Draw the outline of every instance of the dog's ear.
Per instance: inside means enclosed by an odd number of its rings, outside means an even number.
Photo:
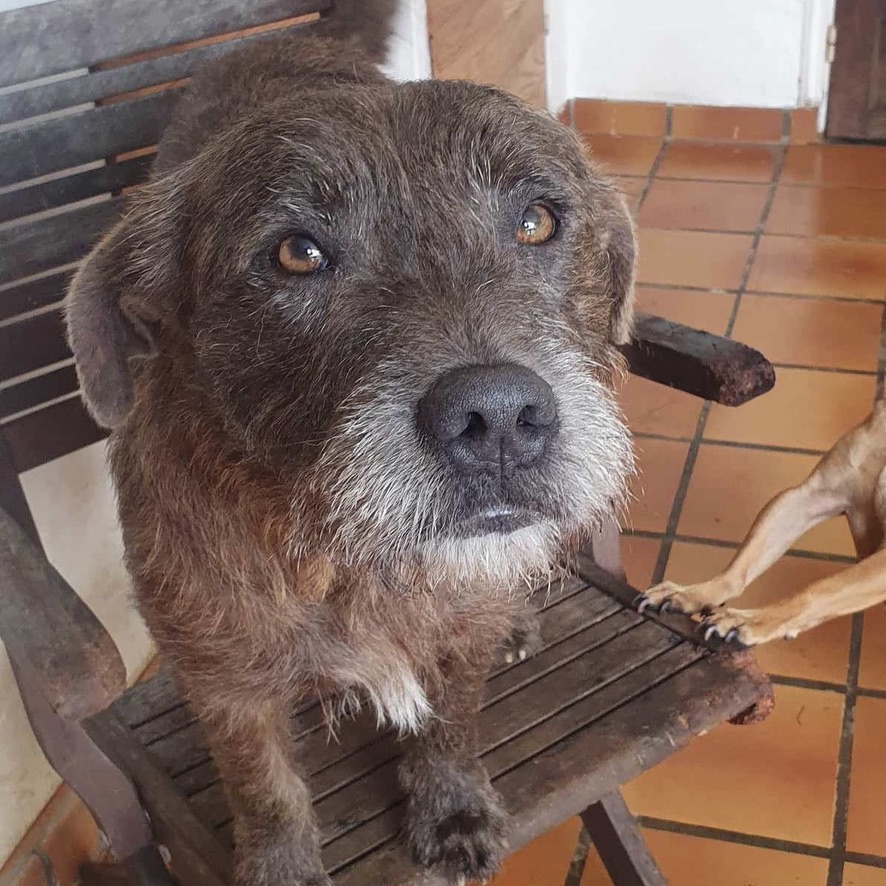
[[[77,372],[84,398],[91,413],[99,424],[111,429],[123,423],[132,408],[134,397],[130,358],[151,355],[157,347],[152,329],[165,315],[164,304],[177,276],[182,223],[176,183],[168,178],[145,186],[126,216],[111,229],[83,262],[71,282],[65,302],[65,312],[69,344],[74,354]]]
[[[610,303],[610,337],[616,345],[628,344],[633,329],[634,311],[634,290],[636,266],[636,241],[634,225],[622,194],[614,193],[611,198],[606,227],[607,234],[604,246],[608,268],[608,284]]]

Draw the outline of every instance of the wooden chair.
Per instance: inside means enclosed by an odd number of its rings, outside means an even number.
[[[329,0],[155,0],[149,5],[133,0],[56,0],[47,4],[0,14],[0,88],[0,108],[0,423],[0,629],[34,732],[53,767],[87,804],[110,842],[112,862],[84,869],[84,883],[170,884],[170,871],[183,884],[223,884],[230,873],[232,835],[224,793],[197,724],[167,670],[125,692],[125,667],[111,638],[45,556],[17,474],[102,438],[80,401],[59,307],[74,265],[120,211],[124,191],[144,180],[156,142],[180,87],[194,65],[244,42],[265,38],[255,27],[328,9]],[[481,720],[485,763],[514,817],[514,849],[569,817],[579,813],[618,886],[663,883],[619,794],[619,785],[670,755],[694,736],[732,718],[752,719],[766,711],[770,688],[748,655],[717,654],[698,642],[689,621],[677,616],[641,617],[630,608],[634,594],[621,572],[617,527],[607,527],[571,578],[540,602],[544,650],[532,660],[500,669],[490,676]],[[403,802],[393,777],[399,744],[364,718],[342,726],[338,742],[330,742],[315,699],[292,713],[293,739],[308,770],[323,834],[324,859],[337,884],[429,885],[439,881],[413,869],[396,843]],[[765,358],[741,345],[652,317],[641,317],[634,341],[625,350],[632,371],[719,402],[737,405],[771,387],[775,378]]]

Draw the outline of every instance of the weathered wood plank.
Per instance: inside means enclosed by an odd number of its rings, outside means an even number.
[[[77,721],[107,707],[125,688],[126,676],[125,666],[110,636],[96,617],[32,542],[15,520],[4,511],[0,512],[0,634],[11,658],[29,668],[37,677],[46,700],[60,716]]]
[[[647,639],[641,617],[621,609],[606,619],[591,611],[586,619],[592,624],[552,646],[532,659],[501,671],[487,686],[481,723],[490,723],[484,734],[484,741],[506,741],[509,730],[527,729],[526,718],[544,717],[553,685],[569,686],[569,680],[579,674],[593,692],[595,670],[587,664],[590,655],[599,649],[598,657],[603,661],[615,660],[619,663],[607,672],[613,678],[634,664],[629,648],[643,646],[640,655],[654,655],[662,650],[656,643]],[[327,744],[325,730],[316,733],[303,743],[296,743],[295,758],[302,762],[310,776],[311,789],[317,803],[394,760],[399,754],[399,746],[391,735],[378,736],[372,712],[355,721],[342,724],[340,743]],[[215,785],[195,799],[200,809],[201,819],[214,827],[223,823],[226,809],[220,785]],[[639,626],[641,634],[629,643],[620,640],[622,634]],[[679,640],[659,630],[658,637],[671,644]],[[587,602],[586,595],[580,594],[568,602]],[[525,700],[525,687],[531,687],[532,702]],[[570,633],[568,619],[563,632]]]
[[[74,271],[66,268],[31,281],[17,284],[0,291],[0,322],[5,321],[24,313],[59,303],[63,299]]]
[[[156,0],[148,6],[137,0],[66,0],[0,13],[0,87],[93,66],[103,61],[245,28],[330,8],[329,0],[209,0],[192,0],[184,6],[177,0]]]
[[[491,753],[488,749],[495,742],[484,729],[481,733],[481,744],[486,750],[483,760],[493,781],[511,771],[519,771],[520,764],[544,753],[557,753],[557,743],[573,734],[577,728],[590,728],[596,720],[615,710],[637,696],[638,692],[651,692],[649,684],[668,680],[677,671],[696,661],[701,653],[684,643],[653,658],[629,673],[626,678],[609,684],[598,693],[594,693],[585,700],[583,718],[570,717],[571,708],[567,707],[555,716],[555,728],[546,727],[550,720],[545,720],[533,729],[512,740],[520,743],[515,751],[510,749],[511,743],[500,745]],[[390,770],[386,792],[392,802],[378,814],[345,831],[327,843],[323,856],[327,870],[337,871],[396,835],[402,823],[402,797]],[[567,755],[560,758],[559,781],[578,772],[586,773],[595,771],[596,757],[575,757]],[[516,814],[523,811],[504,795],[508,808]],[[531,802],[544,809],[542,793]],[[353,785],[343,792],[342,797],[355,789]],[[605,784],[607,790],[618,783]],[[644,706],[652,695],[644,697]],[[587,803],[596,799],[589,795]]]
[[[116,197],[87,204],[46,217],[0,226],[0,284],[7,283],[80,260],[120,215],[124,207],[123,197]]]
[[[652,315],[638,314],[631,343],[622,348],[631,372],[649,379],[725,405],[738,406],[770,390],[775,385],[775,373],[772,366],[761,353],[743,344]]]
[[[73,365],[68,365],[5,389],[0,390],[0,420],[12,415],[45,403],[78,390],[78,382]]]
[[[123,723],[135,731],[144,723],[184,705],[181,688],[175,674],[168,666],[164,666],[150,679],[138,683],[122,695],[114,704],[114,715]]]
[[[0,381],[6,381],[19,376],[65,360],[71,360],[73,356],[67,344],[65,326],[61,310],[54,310],[0,327]]]
[[[386,886],[450,886],[451,881],[446,877],[427,871],[417,870],[399,841],[392,839],[379,844],[376,851],[357,864],[337,874],[334,878],[335,886],[365,886],[365,884],[386,884]]]
[[[643,694],[643,704],[612,701],[606,715],[561,739],[558,744],[530,758],[519,758],[527,763],[504,772],[495,782],[515,816],[511,833],[514,846],[524,845],[560,822],[581,811],[612,788],[625,783],[673,754],[695,737],[718,726],[752,704],[769,689],[767,678],[741,668],[733,656],[708,655]],[[686,654],[686,645],[671,651],[670,656]],[[656,670],[656,662],[649,663],[650,671]]]
[[[181,90],[174,88],[133,100],[93,108],[0,133],[0,154],[5,160],[0,166],[0,186],[7,186],[52,173],[155,145],[163,132]]]
[[[170,54],[153,57],[118,66],[85,72],[80,76],[59,80],[0,95],[0,124],[15,122],[142,89],[187,78],[200,66],[234,49],[240,48],[293,29],[289,26],[236,37],[179,51],[176,47],[170,47]]]
[[[9,422],[3,425],[3,432],[7,440],[16,469],[20,472],[28,470],[105,438],[108,432],[93,421],[79,397],[73,397]]]
[[[619,605],[580,582],[572,581],[567,586],[565,599],[550,598],[548,607],[540,616],[540,630],[545,649],[530,661],[496,669],[487,686],[486,704],[490,703],[532,680],[555,663],[588,648],[590,644],[604,642],[639,622],[641,618],[631,613],[618,613]],[[353,763],[355,753],[380,740],[376,727],[374,713],[368,711],[355,721],[344,721],[336,738],[331,737],[322,720],[316,720],[308,730],[304,718],[293,722],[302,727],[302,732],[296,736],[293,747],[294,758],[305,763],[315,795],[336,789],[325,772],[346,759]],[[163,768],[181,767],[184,760],[190,766],[175,781],[187,796],[209,790],[217,775],[206,759],[193,766],[193,760],[208,751],[200,743],[199,726],[195,721],[189,732],[158,738],[149,749]],[[222,802],[220,789],[215,787],[215,793],[200,797],[197,801],[202,809],[212,808]],[[616,619],[592,633],[586,629],[604,622],[611,615]],[[352,771],[344,778],[355,778]]]
[[[673,646],[679,640],[651,624],[644,624],[617,638],[600,650],[595,649],[536,681],[525,691],[510,696],[480,712],[479,727],[483,745],[487,753],[510,739],[550,719],[564,707],[571,707],[576,701],[596,694]],[[393,761],[379,766],[369,774],[353,782],[345,760],[336,772],[327,772],[328,777],[340,777],[340,783],[349,785],[347,790],[337,792],[314,804],[325,845],[398,802],[401,796],[396,780],[396,765]]]
[[[174,774],[177,785],[188,796],[207,790],[217,777],[201,735],[199,723],[184,708],[174,722],[161,717],[136,730],[140,741],[147,746],[160,767]],[[346,757],[364,745],[378,740],[373,717],[369,712],[357,723],[345,721],[338,739],[331,738],[326,728],[321,709],[317,706],[297,712],[292,721],[294,741],[293,753],[297,759],[311,761],[309,771],[314,774]],[[587,626],[595,624],[618,610],[618,605],[589,587],[579,579],[571,577],[561,586],[562,590],[553,589],[550,596],[540,597],[537,603],[547,606],[540,616],[540,626],[543,645],[549,646],[567,639]],[[498,668],[492,678],[514,672],[525,674],[525,663]],[[497,686],[500,695],[513,685],[513,677]],[[203,800],[204,805],[212,805],[213,800]]]
[[[112,712],[105,712],[85,722],[84,726],[97,745],[102,748],[121,770],[129,774],[138,787],[140,795],[151,817],[151,822],[158,841],[167,846],[172,856],[175,872],[183,883],[198,883],[207,886],[225,886],[229,881],[232,859],[230,850],[224,846],[196,819],[185,800],[175,789],[164,773],[158,770],[145,751],[137,742],[128,728],[119,721]]]
[[[611,604],[601,612],[599,619],[593,611],[586,620],[587,624],[576,624],[577,630],[558,640],[555,645],[542,651],[528,661],[499,674],[491,676],[486,685],[484,693],[484,705],[488,706],[514,693],[526,688],[541,677],[557,670],[575,658],[603,646],[641,623],[642,618]]]
[[[154,156],[150,154],[79,171],[63,177],[57,177],[28,186],[0,193],[0,223],[5,222],[92,198],[107,193],[115,193],[121,190],[144,182],[147,178]]]

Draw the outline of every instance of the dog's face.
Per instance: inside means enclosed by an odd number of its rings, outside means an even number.
[[[634,251],[633,231],[620,196],[589,166],[572,132],[502,93],[461,82],[330,91],[319,104],[276,104],[215,139],[200,154],[147,187],[127,219],[100,244],[75,281],[68,307],[70,333],[85,393],[99,419],[111,425],[124,421],[134,399],[130,355],[150,348],[163,353],[166,371],[183,373],[242,448],[293,480],[293,512],[305,547],[324,549],[338,561],[372,568],[419,560],[438,576],[511,578],[548,562],[561,537],[588,527],[619,503],[631,460],[628,436],[613,400],[610,380],[630,324]]]

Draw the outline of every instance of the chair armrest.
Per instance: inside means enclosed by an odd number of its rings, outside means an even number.
[[[621,348],[632,373],[720,404],[731,406],[741,405],[770,390],[775,385],[775,372],[770,362],[758,351],[739,342],[648,314],[637,314],[631,342]]]
[[[112,639],[97,618],[48,561],[40,550],[12,517],[0,508],[0,635],[12,660],[28,667],[34,672],[46,699],[58,714],[70,720],[81,720],[104,709],[126,688],[126,673],[123,661]]]

